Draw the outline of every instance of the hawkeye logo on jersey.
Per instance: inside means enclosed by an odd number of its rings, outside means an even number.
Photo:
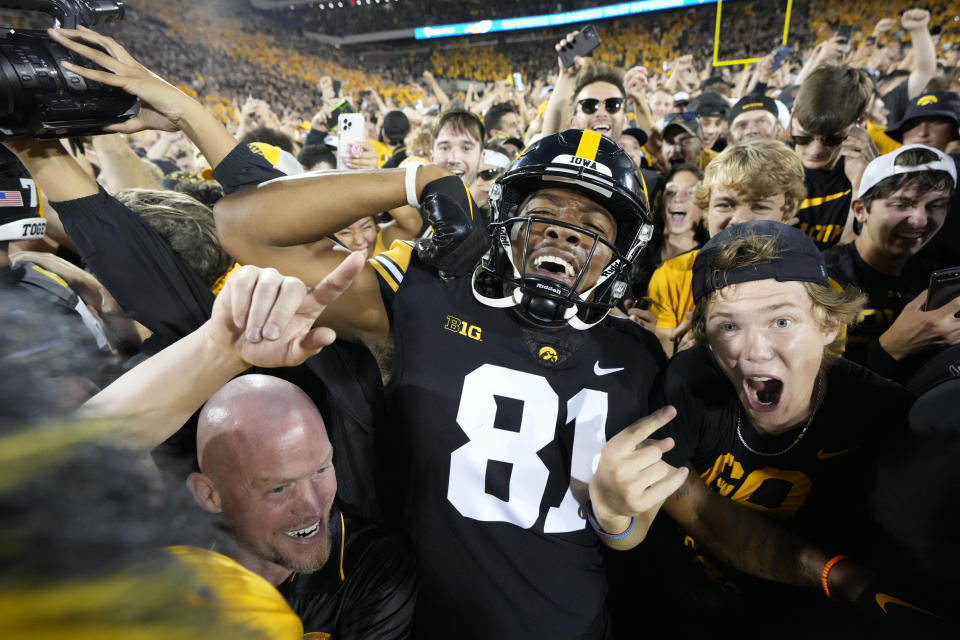
[[[581,157],[567,154],[563,154],[556,157],[552,161],[553,164],[566,164],[589,169],[612,178],[612,172],[609,167],[596,161]]]
[[[456,317],[447,315],[444,327],[447,330],[477,341],[482,341],[482,330],[479,326],[473,325]]]
[[[539,349],[538,354],[539,360],[549,363],[556,363],[558,360],[558,354],[555,348],[548,346],[544,346]]]

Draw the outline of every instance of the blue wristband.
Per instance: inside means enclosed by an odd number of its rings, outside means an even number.
[[[596,534],[606,539],[613,540],[619,540],[625,538],[633,531],[636,521],[635,516],[631,517],[629,525],[623,532],[616,534],[609,533],[602,529],[597,521],[592,508],[592,504],[588,502],[586,511],[587,521]]]

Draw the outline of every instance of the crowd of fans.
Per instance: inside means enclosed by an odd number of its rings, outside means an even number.
[[[783,637],[955,637],[960,582],[952,517],[960,502],[953,471],[960,448],[960,419],[954,407],[960,368],[960,53],[960,4],[796,2],[786,51],[782,49],[783,11],[759,0],[725,3],[718,59],[758,58],[749,64],[713,65],[714,7],[662,12],[595,24],[603,42],[589,57],[561,58],[579,34],[551,28],[472,47],[469,40],[330,47],[310,33],[342,35],[492,17],[490,3],[450,2],[255,11],[245,3],[129,0],[125,19],[93,31],[60,29],[49,36],[92,63],[65,69],[138,96],[140,113],[93,136],[40,139],[5,137],[0,146],[0,373],[0,636],[251,638],[632,637],[661,614],[682,637],[711,633],[734,620],[744,637],[761,637],[780,624]],[[502,8],[504,17],[578,8],[545,0]]]

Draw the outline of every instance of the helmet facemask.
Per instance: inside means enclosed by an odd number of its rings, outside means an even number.
[[[491,211],[491,247],[473,276],[474,296],[485,305],[502,308],[516,307],[517,312],[533,325],[554,328],[567,325],[579,329],[587,329],[601,321],[626,292],[631,267],[652,233],[645,195],[633,174],[633,164],[615,143],[593,132],[573,130],[545,138],[531,146],[491,188],[489,195]],[[603,208],[611,215],[616,225],[615,241],[610,241],[590,229],[553,218],[518,215],[524,204],[539,191],[559,189],[579,194]],[[578,250],[584,254],[577,273],[566,272],[565,282],[539,270],[528,274],[531,230],[536,223],[572,229],[583,238]],[[595,147],[594,160],[581,158],[579,147],[588,136],[594,136]],[[588,273],[597,270],[595,261],[609,250],[609,256],[593,283],[588,281]]]

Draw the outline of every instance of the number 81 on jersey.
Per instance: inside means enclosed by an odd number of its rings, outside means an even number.
[[[470,440],[451,453],[447,499],[463,516],[482,521],[508,522],[522,528],[530,528],[538,521],[550,471],[536,453],[555,440],[560,399],[545,377],[485,363],[465,377],[456,421]],[[585,521],[580,515],[580,501],[586,499],[588,485],[606,437],[605,431],[608,408],[607,392],[583,389],[567,402],[567,428],[573,422],[574,442],[571,460],[570,483],[560,504],[549,508],[544,525],[544,533],[562,533],[585,528]],[[487,493],[485,480],[488,461],[498,461],[511,464],[508,501]],[[518,431],[494,428],[497,409],[495,395],[522,401],[523,408]]]

